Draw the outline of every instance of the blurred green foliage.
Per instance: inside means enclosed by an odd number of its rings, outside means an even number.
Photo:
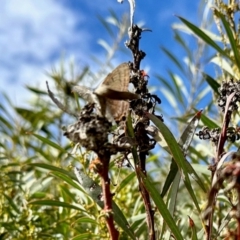
[[[73,172],[75,166],[80,166],[85,174],[98,183],[99,179],[94,173],[90,172],[88,166],[95,156],[80,147],[76,152],[72,152],[74,146],[62,136],[61,126],[75,122],[74,118],[63,113],[52,103],[46,92],[32,86],[27,86],[28,90],[35,95],[27,107],[18,108],[13,105],[7,96],[3,93],[4,103],[0,103],[0,177],[0,239],[108,239],[108,234],[101,208],[97,203],[78,182]],[[216,125],[221,126],[222,117],[215,108],[217,89],[222,80],[231,77],[239,79],[239,68],[240,64],[239,49],[239,28],[234,17],[240,8],[234,0],[227,4],[221,1],[215,1],[215,7],[208,19],[201,19],[200,27],[193,25],[184,17],[179,17],[182,23],[173,25],[176,43],[185,53],[184,59],[180,59],[168,49],[162,47],[162,51],[171,59],[173,64],[178,68],[178,73],[174,72],[169,68],[167,76],[156,75],[162,86],[161,91],[176,114],[175,119],[168,120],[166,124],[170,127],[174,126],[175,135],[180,136],[186,126],[187,121],[192,118],[198,105],[208,94],[212,93],[202,117],[203,124],[211,127]],[[146,184],[156,206],[155,223],[158,239],[171,239],[171,233],[166,225],[173,218],[178,228],[174,234],[177,239],[203,239],[204,229],[200,211],[204,209],[207,199],[207,190],[203,191],[198,182],[191,178],[185,165],[178,165],[179,171],[167,194],[162,200],[160,195],[170,170],[170,166],[172,155],[160,149],[158,153],[154,150],[147,160],[148,177]],[[118,167],[124,156],[116,156],[112,161],[110,172],[114,200],[123,215],[118,214],[119,222],[125,217],[136,237],[140,239],[148,239],[148,230],[146,224],[146,215],[134,171],[128,165]],[[74,64],[70,64],[69,68],[65,69],[62,61],[58,70],[54,69],[50,74],[52,80],[51,85],[64,105],[76,111],[84,104],[76,100],[70,90],[70,83],[78,84],[83,83],[87,79],[93,81],[104,76],[106,72],[92,73],[88,67],[83,68],[79,74],[74,75]],[[214,149],[195,138],[188,150],[187,158],[206,190],[209,188],[211,177],[207,167],[214,153]],[[114,40],[112,44],[106,43],[103,39],[99,42],[106,50],[106,61],[95,59],[98,63],[105,63],[107,68],[112,67],[111,61],[127,31],[128,24],[125,15],[121,20],[111,11],[111,21],[98,17]],[[214,219],[214,239],[225,233],[226,229],[234,229],[236,223],[229,216],[229,197],[223,194],[218,198],[222,201],[216,205],[217,215]],[[219,67],[219,74],[211,76],[203,70],[207,62],[212,62]],[[185,35],[181,32],[189,34],[195,33],[196,48],[193,52],[184,40]],[[122,239],[131,239],[129,232],[118,224]],[[210,27],[215,22],[219,32],[212,31]],[[164,118],[168,118],[168,111],[161,107]],[[70,77],[66,77],[66,72],[71,72]],[[112,33],[118,29],[117,37]]]

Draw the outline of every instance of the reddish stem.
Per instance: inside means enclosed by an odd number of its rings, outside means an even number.
[[[144,185],[140,176],[138,172],[142,172],[145,176],[146,174],[145,164],[146,154],[145,152],[139,154],[140,160],[139,164],[139,168],[137,169],[136,170],[139,183],[140,190],[142,197],[144,201],[144,205],[146,210],[147,218],[147,223],[149,231],[149,240],[154,240],[156,239],[154,225],[154,211],[152,211],[151,206],[150,197],[148,192],[144,186]]]
[[[110,189],[110,181],[108,175],[109,165],[110,159],[110,155],[106,154],[107,155],[99,157],[99,159],[101,163],[101,167],[98,168],[98,172],[101,178],[102,191],[103,195],[104,206],[104,210],[106,217],[106,221],[108,230],[110,235],[110,239],[114,240],[118,240],[119,236],[119,231],[115,228],[113,215],[112,204],[112,195]]]

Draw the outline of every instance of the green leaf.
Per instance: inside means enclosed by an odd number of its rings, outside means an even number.
[[[188,124],[186,128],[183,132],[180,138],[179,144],[183,150],[185,155],[186,154],[196,130],[202,111],[198,111],[192,119]],[[172,162],[170,167],[170,171],[164,184],[164,186],[161,195],[163,198],[174,180],[175,177],[177,173],[178,169],[176,162],[172,158]],[[188,173],[194,175],[195,179],[198,184],[202,189],[205,193],[206,189],[205,186],[201,179],[188,161],[185,161]]]
[[[46,198],[47,197],[47,193],[45,192],[37,192],[33,193],[30,197],[30,199],[42,198]]]
[[[132,229],[124,215],[120,208],[119,208],[117,204],[116,205],[114,201],[112,203],[112,208],[114,213],[113,218],[114,216],[114,221],[116,221],[116,222],[123,230],[126,234],[128,234],[129,237],[131,237],[131,239],[136,239],[136,237]]]
[[[74,225],[80,223],[88,223],[97,225],[98,223],[96,220],[89,217],[82,217],[78,219],[74,222],[71,224]]]
[[[216,10],[218,9],[214,9],[214,11],[217,15],[218,16],[221,18],[223,25],[225,29],[231,45],[234,55],[236,64],[239,70],[240,70],[240,59],[239,48],[236,43],[237,40],[238,42],[238,38],[236,41],[233,35],[231,27],[230,27],[228,22],[226,20],[223,14],[218,11]]]
[[[174,95],[175,93],[175,99],[176,97],[178,102],[179,101],[184,107],[184,101],[182,95],[182,90],[179,86],[179,82],[177,76],[172,72],[168,70],[168,74],[169,74],[171,78],[175,88]]]
[[[31,134],[37,138],[45,144],[46,144],[60,151],[65,152],[66,152],[66,150],[62,148],[62,147],[55,143],[50,140],[49,139],[34,133],[28,133]]]
[[[230,77],[237,78],[236,76],[237,76],[236,72],[235,72],[231,63],[231,61],[227,61],[227,59],[225,59],[220,56],[216,56],[212,58],[210,62],[211,62],[217,65],[224,73],[226,72]]]
[[[166,127],[164,123],[155,116],[149,113],[145,113],[149,118],[158,128],[159,129],[168,145],[170,151],[179,169],[183,172],[184,176],[182,177],[185,185],[198,211],[201,212],[200,208],[198,204],[198,201],[194,192],[192,188],[190,179],[189,178],[188,174],[190,174],[193,172],[189,172],[189,168],[187,164],[187,162],[183,154],[183,153],[174,137],[170,130]]]
[[[12,130],[13,128],[13,126],[8,122],[10,121],[6,119],[2,116],[0,116],[0,122],[2,122],[5,126],[0,127],[3,129],[5,129],[6,128]]]
[[[213,120],[206,116],[207,115],[202,114],[201,119],[202,123],[206,126],[211,129],[216,128],[220,128],[218,124],[217,126],[217,123]]]
[[[186,41],[181,36],[177,31],[174,31],[175,36],[174,37],[177,43],[180,44],[181,47],[186,51],[188,58],[190,62],[193,62],[193,54],[188,45]]]
[[[183,132],[181,136],[179,141],[179,145],[182,147],[184,154],[186,154],[189,146],[190,146],[191,143],[197,127],[198,126],[199,120],[202,114],[202,110],[201,110],[197,112],[188,124],[184,131]]]
[[[93,239],[99,239],[99,235],[98,235],[91,233],[82,233],[84,234],[80,234],[72,238],[71,240],[81,240],[88,239],[86,240]]]
[[[218,82],[209,75],[205,73],[202,72],[203,77],[207,82],[209,85],[218,96],[219,94],[218,90],[220,86],[220,84]]]
[[[206,29],[206,27],[204,28],[200,28],[201,30],[213,40],[217,42],[222,42],[222,37],[220,35],[216,34],[211,31]],[[175,29],[187,34],[192,34],[192,31],[185,25],[181,23],[180,24],[178,23],[174,23],[172,26],[173,29],[175,30]]]
[[[52,174],[58,177],[69,184],[70,185],[74,188],[75,188],[81,191],[82,192],[84,192],[82,188],[74,181],[67,175],[62,173],[56,172],[52,172]]]
[[[193,34],[194,32],[195,34],[209,45],[213,47],[217,52],[226,57],[230,59],[231,59],[229,55],[218,45],[207,35],[199,28],[185,19],[179,16],[177,16],[188,28],[192,30]]]
[[[174,92],[173,91],[171,84],[170,85],[169,80],[166,79],[160,75],[157,74],[156,77],[164,86],[164,88],[167,88],[170,92]]]
[[[177,171],[177,172],[174,177],[173,184],[172,182],[171,188],[168,195],[168,201],[167,199],[168,205],[168,209],[171,215],[174,216],[174,212],[176,208],[177,197],[179,189],[180,179],[181,181],[181,176],[180,171]],[[163,226],[162,235],[160,239],[162,239],[165,231],[166,225],[165,221],[163,224]],[[168,233],[165,240],[170,239],[170,234]],[[173,160],[172,164],[174,162]]]
[[[47,95],[47,92],[45,91],[39,90],[39,88],[36,88],[26,85],[26,88],[32,92],[37,94],[38,95]]]
[[[62,202],[54,200],[38,200],[34,201],[31,201],[27,204],[46,206],[52,206],[68,208],[78,210],[82,212],[88,213],[87,212],[87,211],[82,208],[79,207],[65,202]]]
[[[167,208],[167,207],[163,200],[154,186],[155,185],[151,182],[149,180],[143,173],[140,173],[142,181],[143,181],[144,185],[148,191],[151,197],[160,213],[166,223],[172,232],[172,233],[177,240],[182,240],[184,239],[179,230],[176,224],[176,221],[175,221]]]
[[[104,19],[101,15],[97,15],[98,20],[100,21],[107,31],[110,36],[115,39],[115,34],[108,23],[107,24],[105,17]]]
[[[175,178],[178,171],[178,167],[175,161],[174,162],[173,158],[170,166],[170,170],[164,183],[164,185],[161,193],[161,197],[164,197],[167,192],[169,189]]]
[[[67,176],[72,179],[77,180],[76,176],[73,173],[58,167],[51,165],[43,163],[28,163],[30,164],[26,164],[31,166],[43,168],[48,170],[55,171]]]
[[[131,180],[136,176],[135,172],[133,172],[130,174],[122,181],[121,182],[118,186],[115,191],[118,192],[119,192],[126,186],[130,184],[131,184]]]
[[[8,201],[10,205],[15,211],[15,212],[19,214],[21,211],[19,208],[20,207],[16,205],[12,198],[7,195],[8,194],[3,193],[3,194]]]
[[[175,56],[167,49],[163,47],[161,47],[162,51],[173,61],[171,62],[174,62],[176,66],[180,69],[183,74],[184,72],[184,70],[181,64]]]

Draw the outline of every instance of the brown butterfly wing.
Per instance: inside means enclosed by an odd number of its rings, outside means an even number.
[[[128,112],[129,106],[129,102],[125,101],[112,100],[108,99],[107,100],[107,105],[109,110],[113,117],[117,122],[122,120],[124,116],[125,117],[126,117]]]
[[[111,89],[119,91],[127,91],[130,79],[130,70],[128,64],[129,63],[122,63],[117,67],[109,74],[107,76],[103,82],[102,84],[109,86]]]
[[[130,78],[130,70],[128,64],[129,63],[122,63],[117,67],[109,74],[107,76],[103,82],[102,84],[108,85],[111,89],[119,91],[128,91],[128,89]],[[112,115],[116,121],[120,121],[125,115],[126,117],[129,108],[129,104],[127,101],[123,101],[107,99],[107,105]]]

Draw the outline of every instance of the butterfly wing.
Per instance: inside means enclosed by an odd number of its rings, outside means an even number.
[[[129,107],[129,102],[121,100],[122,101],[107,99],[107,106],[111,114],[116,122],[123,120],[123,118],[127,116]]]
[[[130,78],[130,71],[128,63],[122,63],[117,67],[109,74],[107,76],[103,82],[102,84],[105,85],[114,90],[124,92],[128,91],[128,89]],[[109,110],[116,121],[120,121],[125,115],[126,117],[129,108],[129,104],[127,101],[117,100],[107,99],[107,105],[109,109]]]
[[[129,63],[122,63],[117,67],[109,74],[107,76],[103,82],[102,84],[105,85],[114,90],[121,91],[127,91],[130,79],[130,70],[128,64]]]
[[[78,86],[76,85],[72,87],[72,92],[76,92],[79,96],[87,102],[92,103],[90,102],[94,102],[93,99],[93,91],[91,89],[84,86]]]

